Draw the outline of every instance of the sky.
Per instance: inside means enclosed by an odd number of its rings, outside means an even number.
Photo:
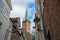
[[[35,0],[11,0],[12,4],[12,10],[10,16],[12,18],[16,17],[20,17],[23,21],[24,20],[26,11],[26,7],[28,10],[28,18],[31,22],[31,26],[35,26],[34,25],[33,20],[35,16],[36,15],[34,15],[36,11],[35,10]],[[32,28],[33,27],[31,27],[31,28]]]

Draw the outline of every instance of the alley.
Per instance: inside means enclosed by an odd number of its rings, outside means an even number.
[[[0,40],[60,40],[60,0],[0,0]]]

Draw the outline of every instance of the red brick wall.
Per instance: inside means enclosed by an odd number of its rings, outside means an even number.
[[[23,27],[22,25],[23,31],[26,31],[26,23],[23,23]]]
[[[53,40],[60,40],[60,0],[45,0],[44,3],[44,8],[43,19],[43,23],[46,31],[47,33],[48,28],[50,30],[51,38]]]
[[[26,39],[27,40],[32,40],[32,36],[31,33],[27,32],[25,32],[26,34],[25,33],[26,37],[25,35]]]
[[[25,21],[24,23],[23,21],[23,30],[27,31],[27,29],[30,33],[31,23],[29,21]]]
[[[28,21],[24,21],[23,24],[23,28],[22,26],[24,33],[25,31],[25,36],[26,40],[32,40],[32,35],[30,33],[31,23]]]

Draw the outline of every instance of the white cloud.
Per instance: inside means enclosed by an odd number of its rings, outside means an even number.
[[[10,17],[21,17],[23,19],[25,15],[25,12],[26,8],[21,6],[18,6],[14,5],[13,10],[11,12]]]
[[[35,0],[28,0],[28,2],[35,2]]]
[[[28,2],[34,2],[34,0],[11,0],[12,2],[12,8],[13,10],[11,12],[10,17],[19,17],[23,20],[25,16],[26,7]],[[34,18],[34,16],[31,20],[31,29],[34,25],[33,20]]]
[[[22,17],[22,20],[24,18],[26,9],[26,6],[28,2],[34,2],[34,0],[11,0],[12,2],[12,6],[13,10],[11,12],[10,17]]]
[[[21,17],[23,19],[25,15],[26,7],[28,2],[34,2],[34,0],[11,0],[12,2],[12,6],[13,10],[11,12],[10,17]]]
[[[12,7],[14,4],[17,5],[25,6],[27,2],[27,0],[12,0]]]

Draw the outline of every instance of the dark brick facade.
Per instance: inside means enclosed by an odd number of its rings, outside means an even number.
[[[46,37],[48,33],[48,29],[49,30],[51,38],[51,40],[60,40],[60,0],[44,0],[44,8],[43,19],[43,23],[46,33]]]
[[[10,18],[10,19],[12,22],[13,28],[12,26],[11,36],[11,40],[20,40],[21,35],[19,31],[20,31],[19,28],[21,24],[20,23],[20,18],[18,17],[16,18]],[[18,24],[18,25],[17,26],[17,24]]]
[[[20,35],[18,34],[20,34],[17,29],[13,27],[12,29],[11,40],[20,40]]]

